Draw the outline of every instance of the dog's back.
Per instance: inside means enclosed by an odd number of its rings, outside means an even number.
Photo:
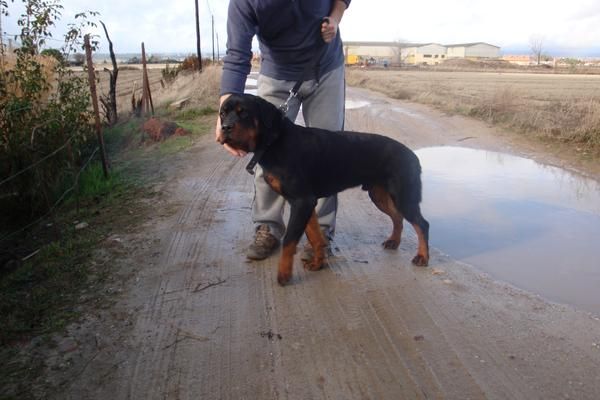
[[[287,166],[293,165],[297,175],[302,176],[310,183],[310,190],[319,197],[326,197],[352,187],[362,185],[365,189],[375,185],[387,186],[393,181],[403,186],[417,186],[416,190],[419,195],[414,201],[420,202],[420,178],[421,168],[417,156],[408,148],[401,143],[381,135],[347,131],[343,132],[335,132],[313,128],[307,128],[295,125],[288,121],[285,132],[265,155],[266,168],[272,167],[269,152],[277,155],[286,154],[285,162]]]

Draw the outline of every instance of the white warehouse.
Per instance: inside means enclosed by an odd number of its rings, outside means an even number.
[[[446,58],[465,58],[469,59],[490,58],[496,58],[500,57],[500,47],[482,42],[473,43],[455,44],[446,45],[447,51]]]

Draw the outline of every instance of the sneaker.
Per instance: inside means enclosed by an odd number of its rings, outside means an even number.
[[[270,256],[276,250],[279,245],[279,240],[274,236],[270,232],[270,228],[266,225],[262,224],[264,225],[260,225],[256,232],[255,236],[254,241],[249,247],[246,255],[248,259],[255,260],[262,260]]]
[[[314,255],[314,251],[312,247],[308,241],[307,241],[302,251],[301,256],[301,260],[306,261],[310,261],[313,259]],[[325,243],[324,249],[324,253],[326,257],[334,256],[331,247],[331,238],[325,237],[326,245]]]

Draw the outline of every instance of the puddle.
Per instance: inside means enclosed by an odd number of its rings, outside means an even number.
[[[416,119],[424,119],[424,116],[420,114],[403,108],[397,107],[392,107],[392,111],[398,113],[403,114]]]
[[[346,100],[345,103],[345,109],[356,109],[364,107],[370,105],[371,103],[367,101],[353,100]]]
[[[498,279],[505,281],[554,301],[573,305],[578,308],[600,314],[600,215],[600,183],[573,174],[559,168],[541,165],[531,160],[499,153],[456,147],[435,147],[417,150],[423,169],[424,198],[422,206],[424,214],[431,224],[431,244],[453,258],[468,263]]]

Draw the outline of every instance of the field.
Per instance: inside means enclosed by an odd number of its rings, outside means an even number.
[[[574,144],[581,152],[596,156],[600,154],[600,75],[585,75],[483,72],[397,71],[367,70],[349,69],[347,73],[347,81],[349,85],[363,87],[382,92],[391,97],[432,105],[445,111],[475,117],[516,130],[517,132],[541,138]]]
[[[196,74],[184,71],[180,73],[177,79],[171,85],[163,79],[162,72],[165,64],[150,64],[148,68],[148,76],[152,98],[155,109],[166,106],[174,101],[189,97],[189,105],[202,108],[208,106],[216,109],[218,102],[218,89],[220,82],[220,67],[205,66],[202,74]],[[134,88],[136,99],[140,99],[142,92],[142,65],[119,65],[119,72],[117,82],[117,105],[120,116],[125,117],[132,112],[131,99]],[[98,79],[98,96],[107,95],[109,90],[109,73],[104,68],[112,69],[111,64],[97,64],[95,68]]]
[[[351,68],[347,70],[348,85],[368,88],[382,92],[390,97],[428,104],[447,112],[470,116],[504,127],[538,141],[564,144],[579,155],[592,160],[600,158],[600,75],[532,73],[495,71],[491,72],[463,71],[383,70],[366,70]],[[218,91],[221,71],[219,67],[207,68],[203,75],[189,74],[181,76],[171,86],[162,80],[162,68],[149,68],[148,73],[155,107],[185,98],[190,98],[190,105],[216,108],[217,99],[211,93]],[[120,69],[117,90],[119,112],[126,116],[131,110],[131,95],[135,84],[137,99],[141,94],[142,71],[140,66],[127,66]],[[102,70],[103,65],[97,65],[100,93],[108,93],[108,73]]]
[[[135,84],[136,93],[135,91],[136,98],[140,99],[142,86],[142,71],[141,66],[132,66],[124,68],[121,66],[119,71],[117,83],[117,103],[120,112],[131,112],[131,98]],[[109,88],[109,73],[101,68],[107,67],[112,70],[112,66],[101,64],[96,66],[97,74],[99,78],[98,95],[104,94],[108,94]],[[162,76],[161,69],[152,69],[148,68],[148,77],[150,84],[152,95],[162,87],[161,82]]]

